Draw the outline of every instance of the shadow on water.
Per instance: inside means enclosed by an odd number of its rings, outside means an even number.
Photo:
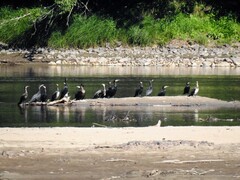
[[[128,97],[133,96],[137,85],[141,80],[144,85],[144,94],[150,79],[154,79],[153,86],[153,96],[156,96],[163,85],[168,85],[167,96],[174,96],[182,94],[186,81],[190,81],[193,87],[197,79],[200,84],[200,90],[199,95],[229,101],[236,100],[240,100],[239,91],[240,93],[240,74],[239,69],[216,68],[212,69],[196,68],[182,68],[142,67],[105,67],[49,66],[27,66],[0,66],[0,127],[49,127],[62,126],[89,127],[96,123],[102,125],[112,127],[121,127],[132,126],[137,127],[150,126],[155,124],[161,119],[161,126],[185,126],[212,125],[216,126],[225,125],[240,125],[240,113],[239,109],[230,109],[226,108],[222,109],[201,110],[197,109],[181,108],[167,109],[169,108],[137,107],[115,107],[111,106],[107,107],[63,106],[27,106],[20,108],[16,105],[25,85],[29,85],[29,97],[36,93],[39,85],[43,83],[47,86],[48,99],[56,88],[56,82],[62,89],[64,78],[67,77],[69,87],[70,95],[73,98],[76,91],[76,86],[82,83],[85,85],[86,93],[86,98],[92,98],[95,91],[101,88],[102,83],[106,83],[116,78],[121,79],[118,83],[118,91],[115,98]]]

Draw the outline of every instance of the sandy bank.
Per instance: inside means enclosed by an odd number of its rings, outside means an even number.
[[[70,128],[64,127],[66,128],[1,128],[0,138],[1,136],[1,147],[25,147],[38,148],[42,147],[47,148],[79,148],[99,146],[104,146],[106,145],[111,146],[126,143],[132,141],[162,141],[171,140],[194,141],[206,141],[218,144],[235,143],[240,143],[240,133],[240,127],[157,127],[131,128]]]
[[[78,179],[91,180],[130,179],[132,180],[159,179],[235,179],[240,177],[239,171],[239,167],[240,127],[155,127],[133,128],[65,128],[1,128],[0,135],[0,179]]]

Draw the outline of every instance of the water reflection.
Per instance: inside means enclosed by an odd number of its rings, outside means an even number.
[[[0,93],[0,127],[13,126],[81,126],[90,127],[93,123],[97,123],[112,127],[119,126],[147,126],[156,124],[160,119],[163,126],[172,125],[208,125],[214,123],[224,122],[228,121],[226,125],[240,125],[239,119],[240,113],[239,109],[200,110],[198,109],[180,108],[169,109],[168,107],[123,107],[102,107],[95,106],[91,107],[79,106],[27,106],[20,108],[16,105],[22,92],[22,88],[26,85],[30,85],[29,92],[30,98],[36,91],[38,86],[44,83],[50,96],[56,89],[55,83],[59,83],[59,87],[62,88],[64,79],[67,76],[69,87],[70,95],[73,99],[76,89],[76,85],[84,83],[86,91],[86,98],[92,98],[94,93],[100,85],[116,78],[120,78],[116,98],[133,96],[137,82],[142,81],[145,88],[143,93],[145,94],[146,88],[150,79],[154,80],[153,86],[154,86],[152,95],[155,96],[164,83],[170,86],[167,93],[168,96],[181,95],[185,84],[187,80],[193,83],[197,80],[202,84],[199,95],[214,98],[230,101],[231,100],[240,100],[239,92],[240,68],[174,68],[152,67],[123,67],[107,66],[105,67],[71,66],[16,65],[14,66],[0,66]]]
[[[177,125],[201,125],[205,123],[215,123],[216,125],[224,121],[236,125],[240,125],[240,120],[236,117],[240,116],[230,117],[223,119],[219,118],[218,116],[221,109],[213,111],[200,110],[192,108],[174,108],[174,112],[172,107],[154,107],[150,106],[144,107],[114,107],[96,106],[90,107],[74,105],[75,106],[47,106],[44,105],[40,106],[24,106],[20,108],[18,112],[21,118],[21,123],[18,124],[19,119],[14,119],[15,114],[10,118],[12,122],[8,122],[8,126],[12,126],[69,126],[90,127],[95,123],[106,126],[113,127],[120,127],[131,126],[138,127],[155,125],[160,119],[162,126]],[[1,122],[0,123],[1,126],[5,126]]]
[[[38,65],[26,65],[4,66],[0,66],[0,76],[10,77],[15,76],[31,77],[48,76],[52,77],[55,76],[67,77],[78,76],[105,76],[109,75],[113,76],[117,75],[118,76],[130,76],[134,75],[135,76],[142,75],[146,76],[161,75],[220,75],[240,75],[240,68],[228,67],[230,68],[224,67],[214,67],[216,68],[206,67],[164,67],[156,66],[150,67],[142,66],[134,67],[126,66],[122,67],[116,66],[100,66],[102,67],[96,66],[60,66]]]

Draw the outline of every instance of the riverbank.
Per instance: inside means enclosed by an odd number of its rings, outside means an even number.
[[[234,179],[240,177],[239,170],[239,152],[240,138],[235,138],[240,136],[240,127],[167,127],[151,126],[153,127],[135,128],[61,128],[1,128],[0,151],[0,178],[6,179],[50,179],[54,178],[61,179],[130,179],[169,178],[174,179],[197,178],[214,179]]]
[[[114,48],[108,47],[103,47],[84,49],[67,49],[57,50],[46,48],[42,48],[25,50],[1,49],[0,54],[0,64],[39,63],[45,63],[51,65],[65,65],[88,66],[148,66],[171,67],[240,67],[240,44],[235,44],[231,46],[227,45],[219,47],[207,47],[196,44],[191,44],[181,41],[174,41],[164,47],[123,47],[120,45]]]
[[[147,179],[151,178],[162,179],[197,179],[201,178],[208,179],[235,179],[240,177],[239,170],[240,158],[239,154],[240,140],[240,128],[227,126],[217,127],[170,127],[152,126],[154,127],[135,128],[131,127],[125,128],[72,128],[68,127],[60,128],[1,128],[0,137],[0,179],[120,179]],[[136,66],[147,67],[154,66],[150,63],[154,61],[156,66],[182,67],[204,67],[210,62],[215,63],[211,67],[238,67],[239,51],[239,46],[233,47],[228,46],[210,49],[200,46],[196,52],[190,48],[194,45],[186,45],[191,53],[188,57],[185,53],[178,55],[185,50],[185,45],[173,48],[161,47],[149,48],[129,48],[119,47],[114,49],[110,48],[99,48],[83,50],[65,50],[61,51],[42,49],[37,50],[32,61],[27,60],[30,50],[1,50],[1,62],[8,65],[45,63],[50,69],[66,65],[85,66]],[[239,106],[239,102],[226,102],[200,97],[163,97],[160,102],[158,97],[148,97],[134,98],[118,98],[119,102],[112,102],[116,99],[103,99],[78,102],[80,106],[89,105],[97,108],[107,104],[112,108],[118,107],[129,109],[130,106],[139,106],[146,107],[150,98],[153,107],[158,108],[162,106],[176,109],[181,108],[197,108],[232,107]],[[206,54],[200,54],[214,52],[211,58]],[[42,71],[49,73],[49,69],[43,67]],[[69,74],[74,75],[74,71],[70,70]],[[217,56],[217,52],[222,51],[221,55]]]

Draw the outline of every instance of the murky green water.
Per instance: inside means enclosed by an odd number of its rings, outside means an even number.
[[[74,97],[76,90],[76,86],[82,83],[85,85],[86,93],[86,98],[92,98],[95,91],[102,87],[100,85],[116,78],[120,79],[118,86],[117,98],[133,96],[136,87],[139,81],[142,81],[146,90],[149,79],[154,79],[153,86],[153,96],[157,95],[162,85],[168,85],[167,96],[181,95],[186,81],[190,81],[193,87],[197,79],[199,81],[200,89],[199,95],[230,101],[235,100],[240,100],[240,73],[238,69],[230,69],[222,68],[216,69],[190,68],[176,69],[157,67],[103,67],[43,66],[0,66],[0,127],[22,127],[61,126],[92,126],[93,122],[113,127],[118,126],[146,126],[156,124],[160,118],[163,126],[170,125],[176,126],[181,125],[185,126],[192,125],[240,125],[240,109],[218,109],[214,110],[182,109],[177,108],[173,110],[164,108],[140,107],[124,108],[126,107],[92,107],[88,108],[84,107],[69,106],[65,107],[34,107],[32,106],[21,109],[16,105],[25,85],[29,85],[29,95],[30,97],[37,92],[39,84],[45,83],[49,99],[56,88],[56,82],[62,89],[64,79],[66,76],[69,86],[70,97]]]

